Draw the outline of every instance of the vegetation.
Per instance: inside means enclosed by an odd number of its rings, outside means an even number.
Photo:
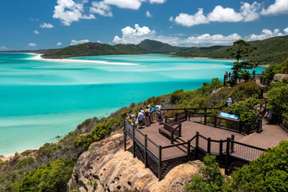
[[[288,57],[285,61],[277,65],[272,65],[267,68],[264,73],[264,78],[263,78],[266,84],[270,84],[268,83],[272,82],[274,75],[278,73],[283,74],[288,74]]]
[[[248,192],[252,191],[257,192],[275,191],[276,192],[288,191],[288,183],[286,182],[288,179],[288,166],[287,168],[288,160],[288,141],[282,143],[273,149],[268,152],[264,155],[256,160],[238,170],[233,173],[231,178],[226,184],[226,191],[232,192]]]
[[[286,119],[286,115],[288,111],[288,84],[286,83],[279,82],[273,84],[271,89],[268,92],[268,108],[276,119],[274,119],[278,122],[282,122],[281,121],[284,116]]]
[[[255,50],[253,54],[253,62],[254,64],[256,60],[258,65],[270,65],[278,64],[282,62],[286,59],[288,58],[288,52],[285,50],[288,50],[288,36],[283,36],[281,37],[274,37],[269,39],[249,42],[250,45],[255,48]],[[230,52],[229,51],[230,47],[220,46],[213,46],[215,47],[201,48],[188,48],[177,52],[176,55],[180,56],[193,57],[200,57],[223,58],[231,58]]]
[[[48,58],[63,58],[81,56],[90,56],[101,55],[124,54],[133,54],[156,53],[166,53],[175,52],[181,49],[182,48],[175,47],[168,44],[162,43],[158,41],[149,40],[145,40],[140,43],[141,44],[136,45],[130,44],[121,44],[113,45],[97,43],[88,43],[77,45],[71,46],[61,49],[50,50],[42,51],[44,53],[43,57]]]
[[[191,182],[185,186],[187,192],[217,192],[222,190],[222,187],[224,183],[224,177],[221,175],[219,166],[214,156],[205,156],[203,161],[204,165],[200,170],[200,174],[196,175],[193,176]]]
[[[30,192],[28,191],[35,192],[39,191],[54,192],[62,192],[67,190],[67,186],[66,185],[71,176],[73,167],[74,165],[73,161],[59,159],[54,161],[45,166],[40,167],[32,171],[25,175],[23,179],[14,183],[12,187],[13,191],[22,192]]]
[[[246,130],[254,128],[256,128],[257,124],[256,123],[259,116],[258,113],[257,109],[255,108],[260,102],[259,100],[253,97],[251,97],[249,98],[244,100],[236,103],[227,109],[228,112],[234,114],[239,114],[242,123],[242,127]]]
[[[230,178],[226,178],[220,174],[220,169],[217,164],[214,157],[209,156],[204,158],[204,169],[203,167],[199,175],[193,176],[190,183],[186,187],[186,192],[213,192],[217,191],[228,192],[264,192],[273,191],[277,192],[288,191],[288,183],[286,182],[288,179],[288,141],[282,143],[273,149],[269,151],[256,160],[247,165],[244,166],[238,170],[234,171]]]
[[[145,40],[137,45],[127,44],[129,45],[120,44],[116,45],[112,45],[97,43],[88,43],[79,45],[71,46],[61,49],[47,50],[41,51],[44,55],[45,58],[63,58],[81,56],[105,55],[118,54],[132,54],[155,53],[163,53],[170,54],[178,56],[193,57],[199,57],[222,58],[233,58],[230,53],[231,46],[222,46],[202,47],[200,48],[196,47],[186,48],[180,47],[176,47],[157,41],[149,40]],[[280,37],[276,37],[260,41],[249,42],[250,45],[256,49],[250,59],[253,63],[258,65],[277,64],[282,62],[288,58],[288,52],[285,50],[288,50],[288,36],[284,36]]]

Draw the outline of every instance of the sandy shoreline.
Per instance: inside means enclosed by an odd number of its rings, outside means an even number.
[[[33,57],[28,59],[32,60],[36,60],[43,61],[53,62],[70,63],[83,63],[90,64],[107,65],[112,65],[129,66],[135,66],[140,65],[136,63],[120,62],[113,62],[105,61],[89,60],[71,59],[47,59],[42,57],[43,54],[30,53],[28,54],[33,55]]]

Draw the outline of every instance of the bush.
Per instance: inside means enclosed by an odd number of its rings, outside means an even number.
[[[67,191],[67,183],[71,176],[73,168],[73,162],[68,160],[63,160],[59,159],[54,161],[45,166],[40,167],[26,174],[22,180],[14,184],[14,190],[12,191],[25,192],[58,192],[62,192]]]
[[[193,176],[191,182],[185,186],[187,192],[212,192],[221,191],[222,186],[224,183],[224,177],[221,175],[219,166],[216,160],[216,156],[205,156],[204,159],[204,165],[201,169],[199,175],[197,175]]]
[[[243,101],[238,102],[232,105],[228,110],[228,112],[239,115],[242,123],[242,126],[245,128],[256,128],[256,120],[258,116],[258,113],[256,109],[255,108],[256,105],[259,104],[259,100],[255,98],[251,97],[253,98],[249,98]]]
[[[240,101],[244,99],[252,97],[257,98],[259,98],[261,94],[261,91],[259,87],[254,81],[249,81],[251,82],[242,83],[233,88],[231,95],[234,101]]]
[[[184,95],[184,91],[182,90],[179,90],[175,91],[175,92],[171,94],[170,99],[170,103],[173,104],[177,104],[183,96]]]
[[[281,192],[288,191],[288,146],[288,141],[282,143],[273,149],[268,152],[264,155],[256,160],[236,171],[232,175],[231,179],[226,184],[225,190],[231,192],[271,192],[269,191],[277,192]]]
[[[272,114],[281,118],[284,113],[288,112],[288,84],[284,83],[274,83],[271,89],[268,93],[268,109],[271,110]]]

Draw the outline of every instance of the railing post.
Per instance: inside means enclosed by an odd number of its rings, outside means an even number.
[[[259,133],[263,132],[262,131],[262,118],[259,118],[257,124],[257,128],[256,132]]]
[[[196,137],[195,146],[196,144],[195,149],[195,159],[199,158],[198,157],[199,147],[199,132],[196,132]]]
[[[126,122],[124,119],[123,130],[123,135],[124,139],[123,137],[124,143],[124,151],[126,151],[126,139],[127,141],[126,134]]]
[[[221,138],[220,142],[219,146],[220,144],[219,151],[219,155],[222,156],[223,152],[223,140]]]
[[[190,159],[190,155],[191,145],[191,141],[188,141],[187,144],[187,161],[191,160]]]
[[[135,159],[136,155],[136,148],[135,135],[135,126],[133,126],[132,136],[133,140],[133,156]]]
[[[229,166],[230,151],[230,138],[227,138],[226,154],[225,159],[225,174],[228,174]]]
[[[232,135],[231,138],[231,144],[230,142],[231,148],[231,153],[235,152],[234,151],[234,145],[235,135]]]
[[[144,152],[144,156],[145,160],[144,158],[145,164],[146,169],[148,166],[148,160],[147,147],[147,135],[145,135],[144,146],[145,151]]]
[[[207,153],[210,154],[211,154],[211,138],[208,138],[207,143]]]
[[[161,180],[162,168],[162,147],[163,146],[159,145],[159,150],[158,165],[158,179]]]
[[[217,116],[214,116],[214,127],[217,127]]]
[[[125,127],[124,128],[124,134],[123,132],[124,136],[124,151],[128,150],[127,149],[127,144],[126,146],[127,141],[127,137]]]
[[[207,108],[205,108],[204,111],[204,125],[208,124],[207,123]]]
[[[180,122],[179,133],[179,137],[183,136],[182,135],[182,124]]]

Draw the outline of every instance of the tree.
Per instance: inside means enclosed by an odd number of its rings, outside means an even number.
[[[244,79],[247,80],[247,72],[249,75],[248,69],[250,69],[257,66],[257,61],[253,59],[253,53],[255,49],[256,48],[251,47],[249,43],[248,43],[243,40],[239,40],[235,42],[234,42],[232,47],[229,50],[231,54],[232,57],[235,58],[236,61],[234,62],[232,70],[233,70],[232,82],[230,83],[235,84],[240,76],[241,75],[243,75]]]

